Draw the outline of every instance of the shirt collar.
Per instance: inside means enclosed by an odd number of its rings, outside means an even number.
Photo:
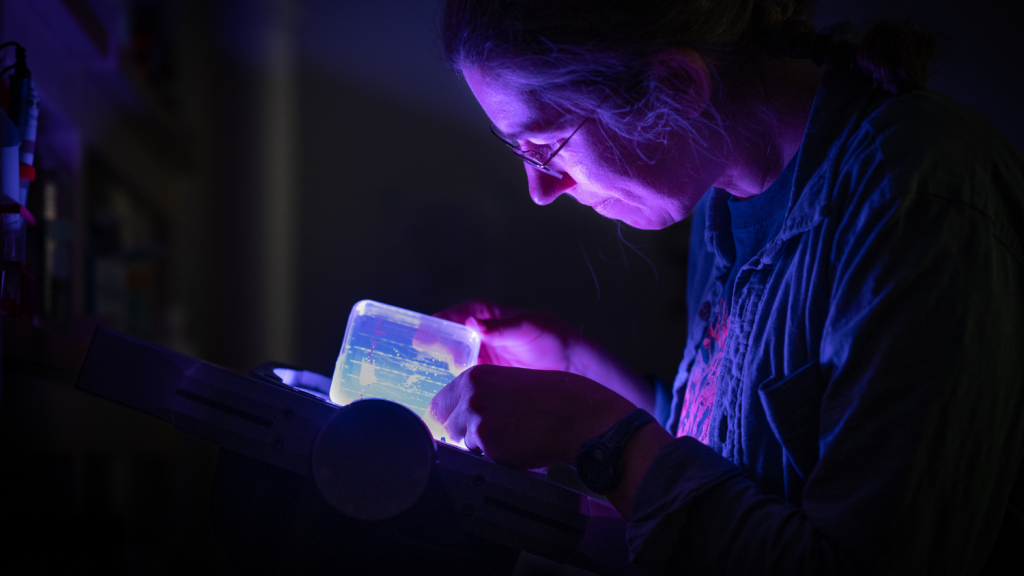
[[[869,79],[860,74],[837,70],[828,70],[823,76],[814,100],[801,147],[798,156],[789,212],[779,234],[783,239],[810,229],[828,215],[831,196],[829,192],[816,186],[809,186],[824,165],[841,160],[839,143],[848,140],[852,133],[859,129],[861,123],[855,120],[866,117],[865,112],[874,108],[871,103],[878,100],[878,93]]]
[[[824,73],[815,96],[804,137],[796,159],[795,173],[787,213],[778,237],[783,240],[812,228],[828,215],[831,194],[814,186],[809,186],[823,165],[838,160],[837,143],[846,140],[861,124],[852,120],[864,117],[879,104],[880,94],[866,77],[845,70],[830,69]],[[716,252],[729,263],[733,258],[731,242],[724,242],[722,234],[730,230],[730,223],[728,206],[729,192],[713,187],[709,194],[706,216],[705,239],[709,250]]]

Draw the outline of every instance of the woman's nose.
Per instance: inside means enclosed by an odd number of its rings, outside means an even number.
[[[576,182],[567,174],[563,173],[562,178],[560,179],[540,171],[530,166],[524,166],[527,172],[529,191],[532,199],[536,204],[541,206],[549,204],[554,201],[557,197],[575,186]]]

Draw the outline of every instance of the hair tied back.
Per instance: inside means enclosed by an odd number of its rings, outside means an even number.
[[[802,56],[813,60],[818,66],[845,67],[861,72],[873,81],[876,86],[891,94],[896,95],[925,88],[928,80],[930,63],[935,49],[935,36],[908,21],[896,22],[878,22],[862,34],[852,23],[844,22],[824,28],[805,49],[806,54]]]

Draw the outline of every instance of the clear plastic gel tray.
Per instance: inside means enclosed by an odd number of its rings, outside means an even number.
[[[476,364],[480,346],[480,337],[476,332],[462,325],[370,300],[357,302],[351,311],[330,389],[331,400],[341,406],[365,398],[380,398],[395,401],[410,409],[422,418],[435,394],[464,370]]]

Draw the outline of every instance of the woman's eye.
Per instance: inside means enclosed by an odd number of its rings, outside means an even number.
[[[522,149],[527,150],[534,151],[538,153],[542,154],[551,148],[550,144],[546,144],[538,143],[530,141],[526,141],[522,146]]]
[[[526,148],[540,151],[547,150],[551,150],[555,148],[560,145],[564,138],[549,142],[542,142],[526,141]]]

